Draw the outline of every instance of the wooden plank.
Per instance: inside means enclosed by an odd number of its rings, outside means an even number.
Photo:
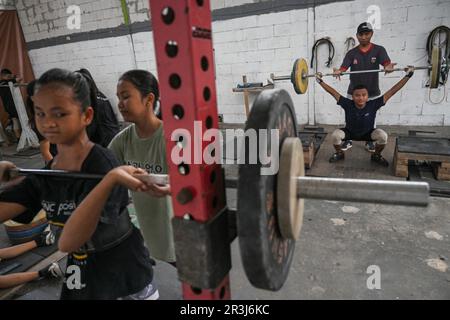
[[[441,174],[438,174],[437,179],[439,180],[450,181],[450,174],[445,175]]]
[[[446,169],[450,169],[450,162],[442,162],[441,165],[441,167]]]
[[[397,145],[395,146],[393,162],[394,171],[394,175],[398,177],[407,177],[409,176],[408,167],[408,159],[406,158],[402,158],[398,151],[398,147]]]
[[[397,161],[404,161],[402,162],[408,161],[408,159],[405,155],[404,153],[399,153],[397,149],[396,148],[396,153]]]
[[[315,149],[314,144],[312,141],[311,144],[309,151],[309,167],[307,168],[311,168],[314,162],[315,154]]]
[[[43,260],[42,260],[38,263],[29,269],[28,272],[33,271],[38,271],[54,262],[62,260],[67,254],[59,251],[57,251]],[[5,289],[0,290],[0,300],[4,300],[11,299],[14,295],[17,292],[21,289],[26,287],[29,283],[25,283],[11,288]]]
[[[400,177],[408,177],[408,166],[402,165],[397,165],[395,168],[395,176]]]
[[[314,143],[311,141],[309,145],[310,146],[303,146],[304,163],[306,168],[308,169],[311,168],[312,165],[314,160]]]
[[[248,91],[245,91],[243,92],[244,96],[244,101],[246,116],[248,119],[249,111],[249,96]],[[243,77],[243,79],[244,87],[247,83],[247,78],[245,74]]]
[[[310,168],[309,159],[309,152],[305,151],[303,152],[304,162],[305,168]]]
[[[397,167],[399,159],[398,158],[397,139],[396,142],[394,151],[393,160],[394,176],[395,174],[395,168]]]
[[[450,170],[446,168],[442,168],[441,164],[439,163],[433,162],[435,163],[431,163],[431,165],[434,175],[437,180],[450,180]]]
[[[396,160],[398,165],[405,165],[407,166],[409,161],[408,159],[402,158],[397,158],[397,160]]]
[[[450,180],[450,173],[448,172],[443,172],[440,168],[439,166],[433,166],[433,170],[436,178],[438,180]]]
[[[433,166],[433,167],[435,171],[436,178],[439,180],[450,180],[450,168],[443,168],[441,164]]]

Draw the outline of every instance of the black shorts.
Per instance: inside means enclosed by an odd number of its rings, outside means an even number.
[[[17,110],[16,109],[13,98],[11,94],[10,89],[5,87],[1,87],[0,90],[0,98],[2,101],[5,110],[8,114],[10,118],[18,118]],[[3,85],[7,85],[2,82],[1,84]]]
[[[339,128],[345,133],[345,137],[344,140],[366,141],[374,141],[371,137],[372,132],[377,129],[374,128],[367,133],[362,135],[355,135],[350,132],[347,128]]]

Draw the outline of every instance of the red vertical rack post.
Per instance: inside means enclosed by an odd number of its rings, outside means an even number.
[[[209,0],[150,0],[151,19],[157,64],[166,146],[175,219],[191,219],[201,223],[207,223],[225,207],[225,191],[221,163],[206,164],[202,156],[205,149],[211,142],[199,140],[199,127],[203,133],[210,128],[218,129],[218,119],[213,52],[212,46],[211,13]],[[195,288],[185,281],[182,285],[184,299],[230,299],[229,275],[227,274],[217,288],[210,289]],[[171,159],[172,151],[180,145],[192,151],[190,163],[175,164]],[[177,136],[178,141],[172,141],[172,133],[177,129],[183,129],[184,134]],[[220,157],[220,150],[215,150]]]

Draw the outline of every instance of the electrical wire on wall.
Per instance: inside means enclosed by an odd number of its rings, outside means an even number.
[[[323,44],[327,44],[329,53],[327,62],[324,64],[329,68],[330,68],[335,54],[335,49],[329,37],[323,37],[325,38],[318,39],[314,44],[312,48],[311,68],[313,68],[314,64],[314,57],[318,55],[317,54],[317,50],[319,46]],[[315,71],[317,71],[318,60],[317,57],[316,58],[316,64]]]
[[[439,104],[443,102],[447,94],[446,85],[448,78],[449,69],[448,64],[450,61],[450,29],[446,26],[438,26],[431,31],[428,37],[426,46],[428,57],[428,62],[431,63],[432,50],[434,46],[438,46],[441,50],[441,57],[442,63],[447,65],[440,73],[441,82],[439,82],[443,87],[444,93],[440,101],[436,102],[432,100],[431,95],[431,88],[429,88],[429,101],[433,104]]]
[[[433,101],[431,97],[431,94],[432,90],[433,89],[429,88],[429,100],[431,104],[441,104],[445,99],[447,94],[447,90],[445,86],[443,86],[443,89],[444,93],[441,99],[437,102]]]

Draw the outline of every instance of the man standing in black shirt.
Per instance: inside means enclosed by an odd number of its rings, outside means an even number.
[[[16,78],[9,69],[2,69],[0,72],[0,97],[6,112],[11,120],[14,132],[17,139],[19,139],[21,134],[21,128],[18,115],[10,89],[7,84],[10,82],[17,83]]]
[[[351,68],[351,71],[378,70],[380,65],[384,66],[384,71],[388,73],[392,72],[396,63],[392,63],[384,47],[370,42],[373,35],[373,29],[370,23],[364,22],[359,25],[357,29],[357,38],[359,42],[358,46],[348,51],[344,58],[343,62],[340,69],[334,69],[335,76],[340,79],[341,74]],[[351,98],[354,89],[356,85],[364,85],[368,91],[369,100],[372,100],[380,96],[379,79],[379,73],[364,73],[360,74],[350,74],[350,83],[347,92],[349,98]],[[370,141],[366,141],[366,147],[369,152],[373,152],[375,151],[373,143]],[[352,144],[351,140],[349,140],[344,142],[342,146],[344,150],[351,148]]]
[[[384,166],[389,166],[388,161],[380,155],[387,142],[388,136],[386,132],[380,129],[375,129],[374,126],[377,111],[386,104],[389,99],[405,85],[412,76],[415,68],[410,66],[405,70],[407,74],[396,84],[382,96],[373,100],[369,100],[369,91],[367,87],[363,85],[357,85],[353,88],[352,95],[352,99],[345,98],[329,85],[325,84],[320,73],[316,74],[317,82],[330,94],[335,98],[337,102],[345,111],[345,118],[346,124],[345,128],[335,130],[332,135],[334,147],[336,151],[332,156],[329,161],[334,162],[344,159],[344,152],[342,149],[342,140],[375,141],[375,150],[371,157],[372,161]]]

